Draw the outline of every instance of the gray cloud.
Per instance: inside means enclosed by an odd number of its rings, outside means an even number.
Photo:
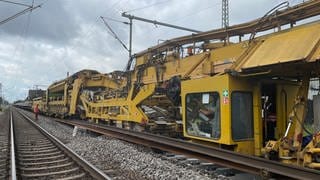
[[[78,19],[71,14],[72,11],[68,10],[64,1],[58,0],[54,1],[44,1],[45,3],[41,8],[35,9],[32,13],[28,13],[13,20],[1,26],[0,33],[4,36],[8,35],[17,36],[21,36],[27,33],[28,38],[31,38],[35,40],[43,40],[50,41],[50,43],[69,43],[67,42],[78,35],[78,26],[79,24]],[[16,13],[21,11],[24,7],[14,5],[10,5],[6,4],[0,2],[0,17],[8,17]],[[42,3],[42,1],[35,1],[37,5]],[[28,30],[24,30],[27,28],[28,26]]]
[[[36,4],[44,3],[43,7],[26,14],[0,27],[0,81],[4,86],[4,94],[9,101],[25,98],[27,91],[35,85],[48,85],[65,77],[67,72],[74,73],[82,69],[94,69],[104,73],[124,69],[128,59],[128,53],[123,48],[107,31],[99,17],[105,16],[123,21],[128,21],[120,15],[120,11],[127,11],[157,3],[157,5],[142,9],[128,12],[134,15],[204,31],[221,27],[221,1],[203,0],[199,1],[193,0],[180,1],[176,0],[143,0],[139,1],[131,0],[35,0]],[[133,51],[138,52],[157,44],[158,39],[168,39],[179,36],[190,34],[190,32],[182,31],[140,22],[134,20],[133,33]],[[230,24],[235,24],[254,19],[262,15],[282,0],[258,0],[254,2],[250,0],[244,0],[238,1],[230,0]],[[128,44],[128,26],[117,22],[109,21],[114,30],[124,42]],[[23,8],[0,2],[0,20],[17,12]],[[17,2],[32,2],[29,0],[17,0]],[[303,0],[292,0],[296,3]]]

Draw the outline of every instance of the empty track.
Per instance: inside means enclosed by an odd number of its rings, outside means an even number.
[[[13,121],[15,152],[16,171],[18,179],[111,179],[87,162],[64,145],[57,139],[48,133],[43,129],[37,125],[29,118],[13,110],[11,114],[12,121]],[[14,158],[10,161],[14,162]]]

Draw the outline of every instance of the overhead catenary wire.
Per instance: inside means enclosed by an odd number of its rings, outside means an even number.
[[[121,1],[123,1],[123,0],[119,0],[117,1],[110,6],[110,8],[112,8],[119,4]]]
[[[110,33],[115,39],[119,41],[122,46],[129,52],[129,50],[125,44],[124,43],[113,30],[111,27],[104,18],[105,17],[100,16],[100,17],[105,25],[108,29]]]
[[[121,1],[123,1],[123,0],[119,0],[117,1],[111,5],[108,9],[111,10],[119,4],[120,4]],[[106,11],[109,12],[111,11]]]
[[[16,47],[15,47],[13,56],[11,57],[14,59],[19,48],[21,47],[21,51],[23,51],[24,47],[24,43],[28,34],[31,20],[32,9],[30,12],[29,10],[29,13],[27,17],[27,21],[22,32],[21,33],[20,38],[19,42],[20,41]],[[29,6],[32,7],[34,6],[34,0],[32,0],[32,5]]]
[[[125,13],[130,12],[131,12],[135,11],[149,8],[157,5],[166,3],[170,1],[173,1],[171,0],[164,0],[166,1],[162,1],[152,4],[148,5],[133,9],[125,11]]]
[[[106,19],[116,22],[122,23],[127,25],[130,23],[128,22],[127,22],[119,20],[112,18],[103,16],[104,19]]]
[[[18,17],[19,16],[24,14],[37,8],[41,7],[41,5],[37,5],[37,6],[27,8],[23,10],[18,13],[14,14],[14,15],[9,17],[4,20],[0,21],[0,25],[4,24]]]
[[[15,2],[6,0],[0,0],[0,2],[8,3],[12,4],[19,5],[27,7],[33,7],[27,4]]]
[[[221,5],[221,3],[217,3],[211,6],[209,6],[205,8],[201,9],[197,11],[193,11],[193,13],[189,13],[185,15],[184,15],[181,17],[175,18],[170,21],[170,22],[174,22],[179,21],[188,17],[201,13],[209,9],[211,9],[220,5]]]
[[[117,13],[119,13],[123,11],[120,9],[125,9],[122,6],[122,4],[126,3],[126,2],[130,0],[122,1],[124,0],[120,0],[116,2],[107,8],[105,16],[112,17],[110,16],[114,16]]]
[[[18,42],[18,44],[14,49],[14,50],[13,54],[12,59],[15,59],[18,49],[20,49],[20,47],[22,52],[23,50],[24,44],[27,34],[28,34],[30,25],[31,19],[32,10],[30,10],[28,15],[27,17],[27,21],[23,28],[19,37],[20,38]],[[32,7],[34,6],[34,0],[32,0],[32,4],[27,6]]]
[[[28,35],[29,31],[30,24],[31,22],[31,18],[32,10],[31,10],[28,15],[27,18],[27,22],[24,33],[22,39],[23,37],[23,41],[21,49],[23,49],[20,51],[23,51],[24,47],[24,43]],[[32,0],[32,7],[34,4],[34,0]]]
[[[30,26],[31,20],[32,11],[40,7],[48,1],[48,0],[43,1],[42,3],[35,6],[35,0],[32,0],[32,2],[29,6],[29,4],[25,4],[8,1],[0,0],[0,2],[9,3],[16,5],[19,5],[27,7],[21,11],[0,22],[0,26],[1,25],[14,19],[21,15],[28,13],[28,15],[25,23],[23,23],[23,28],[22,26],[21,31],[19,34],[17,43],[14,48],[13,53],[12,51],[13,55],[11,57],[12,60],[17,59],[22,59],[20,58],[14,58],[17,56],[17,52],[19,51],[23,51],[24,47],[24,44],[28,35]],[[11,97],[11,101],[13,99],[17,99],[18,95],[7,94]],[[12,88],[16,90],[18,88],[15,86]]]
[[[69,46],[69,47],[65,45],[64,48],[64,52],[65,52],[62,57],[61,60],[63,63],[66,72],[70,72],[71,73],[75,71],[74,68],[73,68],[65,61],[67,57],[68,52],[75,51],[77,51],[77,46]],[[91,25],[87,26],[87,30],[85,31],[83,36],[89,37],[90,36],[98,34],[98,32],[95,27],[95,24],[89,24]],[[110,6],[110,8],[115,7],[115,6],[121,4],[119,3],[124,1],[123,0],[119,0]],[[49,67],[52,67],[49,70],[51,71],[56,68],[57,64],[58,63],[54,63],[54,65]],[[101,17],[97,17],[96,19],[96,23],[98,23],[100,18]],[[108,8],[107,12],[111,12]],[[55,77],[51,78],[54,79],[54,78]],[[102,61],[104,60],[99,60]],[[58,74],[57,77],[59,76]]]

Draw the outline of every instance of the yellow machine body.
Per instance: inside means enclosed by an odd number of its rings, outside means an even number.
[[[235,150],[236,151],[248,154],[254,154],[253,114],[253,89],[251,84],[247,81],[243,79],[238,79],[226,74],[216,76],[192,80],[182,82],[182,101],[184,132],[184,136],[195,140],[199,140],[216,143],[216,145],[225,145],[226,148]],[[211,103],[208,101],[217,101],[214,120],[218,125],[210,131],[212,133],[206,133],[202,135],[194,135],[189,128],[197,129],[192,126],[188,127],[188,124],[200,117],[188,118],[188,111],[191,109],[187,106],[192,103],[190,97],[199,94],[201,94],[200,99],[203,106]],[[250,99],[251,107],[241,107],[250,109],[250,116],[248,122],[239,123],[240,127],[232,127],[231,107],[232,97],[234,93],[245,93],[252,97]],[[234,138],[232,133],[232,129],[236,130],[237,128],[248,129],[246,137]],[[216,93],[215,97],[209,100],[208,97],[208,93]],[[211,123],[206,123],[202,128],[207,128]],[[214,98],[218,98],[218,100],[214,100]]]
[[[303,161],[303,157],[310,161],[311,153],[319,152],[317,147],[312,150],[301,149],[302,134],[303,132],[302,126],[306,111],[306,102],[309,86],[310,78],[319,76],[320,71],[318,66],[320,43],[320,23],[317,22],[258,38],[241,54],[235,57],[231,55],[226,59],[235,59],[232,66],[228,67],[226,72],[230,72],[235,75],[231,77],[230,73],[220,73],[214,76],[196,79],[188,80],[182,82],[182,102],[184,131],[184,136],[189,138],[196,142],[219,147],[247,154],[253,154],[257,156],[274,152],[278,154],[278,158],[285,163],[296,164],[308,164],[308,167],[318,168],[320,163],[310,162],[307,163]],[[216,132],[207,130],[212,123],[207,123],[203,117],[201,121],[201,110],[194,112],[187,105],[193,102],[188,99],[188,95],[199,94],[198,101],[206,101],[209,105],[208,94],[211,92],[216,92],[219,104],[219,119],[220,129],[216,130],[220,136],[212,137]],[[250,94],[250,103],[239,105],[239,98],[233,98],[234,92]],[[272,103],[268,118],[264,113],[265,109],[262,102],[269,98]],[[308,149],[315,146],[319,147],[319,142],[312,141],[312,145],[308,145]],[[250,135],[245,138],[236,138],[247,133],[246,131],[250,131]],[[251,117],[242,116],[243,112],[249,110]],[[249,120],[241,122],[241,118],[234,120],[238,116]],[[270,123],[274,129],[271,134],[269,130]],[[238,107],[237,113],[232,112],[235,108],[233,105]],[[288,127],[290,117],[293,123]],[[192,112],[188,120],[188,111]],[[206,108],[206,104],[204,103],[200,106]],[[246,45],[249,42],[244,42],[242,47]],[[202,126],[203,131],[199,130]],[[189,122],[194,125],[188,125]],[[195,134],[193,131],[199,131]],[[221,49],[230,47],[226,46]],[[219,52],[214,51],[213,54]],[[191,127],[189,131],[188,126]]]
[[[213,42],[211,36],[217,39],[229,38],[228,33],[233,31],[214,31],[193,36],[188,39],[183,37],[179,39],[182,45],[197,38],[202,39],[203,43],[197,52],[195,42],[190,46],[193,50],[184,55],[180,50],[184,47],[174,44],[152,48],[136,55],[134,69],[119,76],[111,76],[85,70],[52,85],[48,88],[46,99],[40,107],[49,113],[74,115],[80,112],[82,117],[94,120],[111,122],[120,127],[127,127],[132,124],[159,130],[169,127],[173,130],[182,131],[183,136],[198,143],[214,146],[250,155],[265,156],[271,159],[276,158],[286,163],[296,164],[316,168],[320,167],[313,157],[320,154],[319,136],[314,136],[312,141],[304,148],[301,142],[308,95],[309,82],[311,78],[320,78],[320,20],[312,23],[290,28],[248,40],[235,43],[231,43],[227,39],[223,42]],[[148,111],[149,106],[170,119],[166,121],[151,117]],[[310,1],[304,6],[308,7],[319,8],[319,1]],[[264,31],[276,26],[267,20]],[[173,119],[182,115],[182,130],[178,119]],[[276,19],[280,26],[286,23]],[[240,32],[239,26],[232,27]],[[298,11],[300,6],[295,9],[287,11]],[[242,31],[250,26],[245,24]],[[174,42],[174,39],[166,43]],[[249,29],[247,33],[253,32]]]

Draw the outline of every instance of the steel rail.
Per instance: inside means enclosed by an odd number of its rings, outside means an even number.
[[[126,141],[143,145],[179,154],[182,154],[204,160],[224,166],[240,170],[246,172],[263,176],[271,174],[281,177],[300,179],[320,179],[320,171],[285,164],[278,162],[256,157],[245,155],[230,151],[189,142],[185,141],[142,132],[137,132],[115,127],[106,127],[77,121],[53,119],[59,122],[66,124],[80,127],[91,131],[109,136]]]
[[[14,138],[13,121],[13,115],[11,110],[10,115],[10,142],[11,146],[10,150],[11,154],[11,180],[16,180],[17,178],[16,174],[16,170],[15,153],[15,146],[14,148],[15,144]]]
[[[38,125],[29,117],[20,111],[15,108],[17,111],[19,113],[26,119],[44,135],[48,138],[58,147],[71,158],[75,161],[83,168],[88,172],[89,172],[91,176],[92,176],[96,179],[103,180],[101,179],[111,180],[112,178],[105,174],[105,173],[98,169],[89,162],[80,156],[71,149],[65,145],[58,139],[52,135],[44,129]]]

